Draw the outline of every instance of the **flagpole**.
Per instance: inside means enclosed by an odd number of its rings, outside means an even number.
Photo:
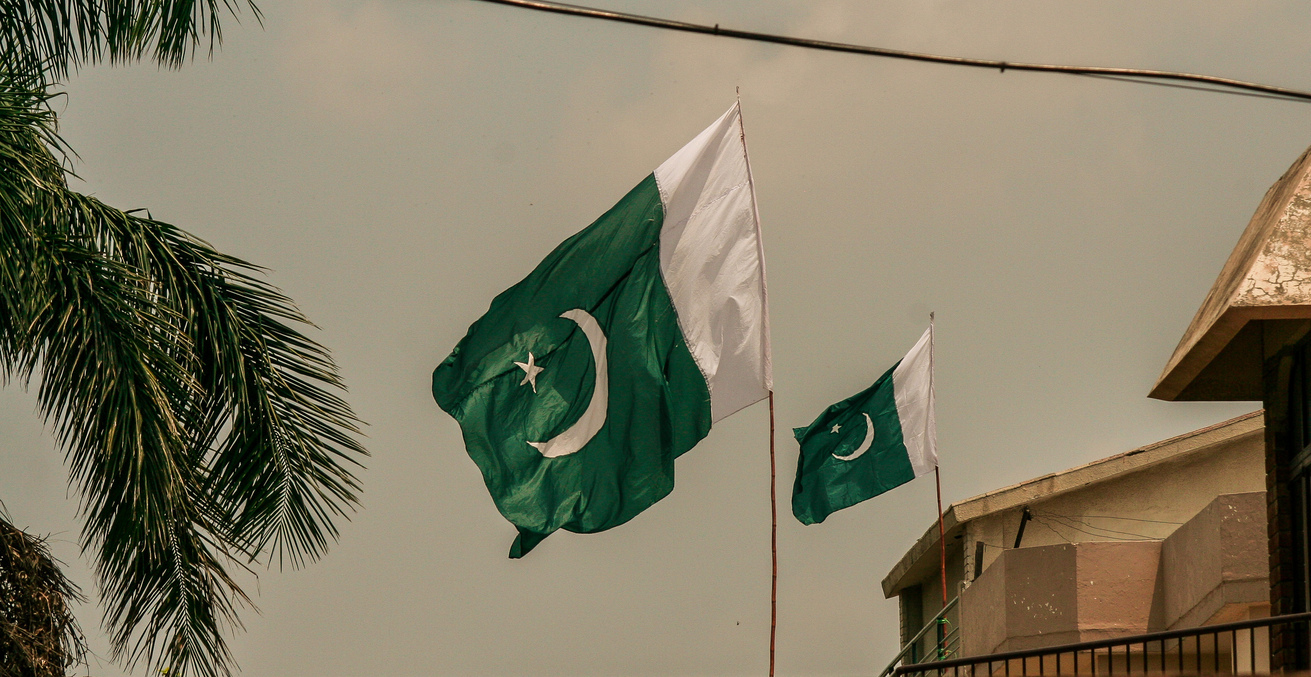
[[[771,529],[772,576],[771,583],[771,613],[769,655],[769,677],[773,677],[775,672],[775,655],[777,608],[778,555],[777,544],[777,497],[776,474],[774,396],[771,389],[769,396],[770,437],[769,441],[771,477],[770,481],[771,513],[772,522]]]
[[[771,605],[769,655],[769,677],[774,677],[777,618],[777,590],[778,568],[777,531],[777,497],[774,394],[768,366],[766,366],[766,384],[768,388],[770,437],[769,442],[770,466],[771,540]],[[759,213],[746,145],[744,120],[741,112],[740,87],[736,87],[739,129],[751,194],[753,211],[756,221],[757,234],[759,237]],[[766,330],[764,334],[766,363],[768,365],[770,351],[769,343],[768,322],[766,317]],[[763,271],[763,242],[759,253]],[[762,284],[762,295],[766,292]]]
[[[771,585],[771,607],[769,653],[769,677],[774,677],[777,617],[777,590],[778,568],[777,531],[777,498],[774,395],[771,382],[768,382],[769,419],[770,489],[771,517],[771,560],[772,564]],[[740,87],[736,87],[739,128],[747,170],[748,181],[750,185],[753,211],[756,216],[757,233],[759,234],[759,214],[746,146],[744,121],[741,114]],[[767,328],[765,334],[765,353],[768,360],[769,350]],[[763,248],[760,253],[763,267]]]
[[[941,568],[942,590],[942,600],[944,609],[948,601],[947,590],[945,531],[944,526],[939,465],[935,462],[935,480],[937,500],[938,523],[940,535]],[[934,325],[935,313],[931,311],[929,334],[930,341],[929,350],[930,367],[929,380],[929,389],[930,407],[934,407]],[[926,438],[927,440],[929,417],[925,416]]]
[[[948,603],[947,590],[946,548],[944,518],[939,467],[935,460],[934,470],[939,531],[940,553],[940,574],[943,610]],[[929,428],[930,420],[935,404],[934,399],[934,327],[935,313],[931,311],[930,316],[929,340],[929,352],[930,367],[929,380],[929,408],[930,416],[925,416],[925,432],[927,441],[931,432]],[[946,657],[944,644],[945,636],[943,625],[945,618],[939,618],[937,636],[938,642],[938,659],[942,661]]]
[[[945,535],[943,520],[943,513],[941,495],[941,489],[940,476],[937,468],[935,466],[935,481],[937,488],[937,493],[938,523],[940,534],[942,593],[943,606],[945,608],[947,601],[946,562]]]

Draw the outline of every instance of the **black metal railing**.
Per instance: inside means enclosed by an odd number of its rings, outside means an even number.
[[[958,605],[960,597],[958,596],[951,600],[902,647],[898,653],[881,673],[878,677],[887,677],[892,674],[898,665],[915,663],[919,658],[919,649],[923,641],[931,631],[935,633],[935,660],[942,660],[950,657],[958,650],[960,642],[959,624],[953,626],[948,619],[949,613]]]
[[[1291,644],[1304,647],[1311,621],[1311,613],[1300,613],[1178,630],[1159,632],[1094,641],[898,666],[892,673],[894,677],[1033,677],[1053,675],[1081,675],[1109,677],[1150,674],[1260,674],[1270,672],[1271,636],[1279,631],[1294,640]],[[1298,657],[1299,664],[1306,657]]]

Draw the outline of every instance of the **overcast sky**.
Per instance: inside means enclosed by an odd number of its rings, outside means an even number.
[[[949,502],[1137,447],[1257,408],[1255,403],[1160,403],[1145,397],[1265,191],[1311,141],[1311,105],[1064,76],[969,70],[669,33],[458,0],[263,3],[264,24],[227,22],[222,50],[175,73],[144,66],[85,70],[68,84],[62,131],[79,155],[80,188],[122,208],[141,207],[259,265],[323,330],[313,335],[332,349],[350,387],[349,402],[370,425],[362,507],[327,558],[301,571],[265,572],[233,650],[246,675],[761,675],[766,670],[769,614],[768,414],[763,402],[724,421],[678,463],[674,493],[628,524],[599,535],[555,534],[521,562],[505,559],[515,530],[497,513],[451,419],[430,398],[430,373],[497,293],[521,279],[559,242],[589,223],[741,96],[764,233],[773,326],[780,486],[779,675],[876,674],[897,649],[896,603],[882,598],[879,581],[934,519],[933,481],[927,478],[803,528],[787,509],[797,451],[788,429],[808,424],[824,407],[865,387],[911,347],[936,309],[938,420],[944,498]],[[760,31],[985,58],[1186,70],[1311,89],[1311,15],[1301,3],[678,1],[596,1],[611,8]],[[54,535],[56,551],[88,592],[95,587],[76,545],[81,524],[61,454],[35,413],[35,397],[11,385],[0,391],[0,497],[19,526]],[[96,606],[80,610],[95,651],[108,654]],[[122,671],[99,659],[90,673],[113,677]]]

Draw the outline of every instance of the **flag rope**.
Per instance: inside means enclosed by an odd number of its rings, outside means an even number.
[[[769,655],[769,676],[773,677],[775,672],[775,654],[777,606],[778,555],[777,544],[777,497],[776,474],[774,396],[772,390],[769,392],[770,450],[770,465],[771,473],[770,480],[771,516],[772,520],[771,533],[772,574],[771,585],[771,613]]]

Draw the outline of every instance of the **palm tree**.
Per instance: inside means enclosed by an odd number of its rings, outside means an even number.
[[[85,644],[71,610],[72,602],[84,600],[76,586],[67,579],[56,564],[43,540],[31,536],[0,519],[0,675],[31,677],[63,676],[67,667],[83,661],[85,653]]]
[[[339,393],[345,388],[327,350],[299,331],[308,322],[288,298],[263,280],[261,268],[217,251],[200,239],[139,211],[123,211],[69,189],[72,153],[58,136],[52,86],[80,65],[147,59],[168,67],[179,67],[203,43],[212,50],[221,38],[219,19],[246,11],[259,19],[255,6],[224,0],[0,0],[0,378],[26,386],[39,374],[38,401],[70,465],[71,482],[82,495],[82,552],[92,557],[114,660],[176,675],[228,675],[234,665],[224,637],[240,625],[237,611],[252,603],[230,572],[317,560],[338,536],[334,520],[347,517],[357,504],[358,483],[351,471],[367,453],[358,441],[360,423]],[[14,573],[0,561],[0,578]]]

